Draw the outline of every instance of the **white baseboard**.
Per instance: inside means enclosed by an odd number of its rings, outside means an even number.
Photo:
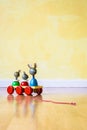
[[[68,80],[64,80],[60,79],[62,80],[58,79],[52,79],[54,80],[48,79],[49,80],[45,79],[39,79],[38,82],[38,84],[44,87],[87,87],[87,80],[79,79]],[[12,83],[12,80],[8,79],[0,79],[0,87],[6,87]]]

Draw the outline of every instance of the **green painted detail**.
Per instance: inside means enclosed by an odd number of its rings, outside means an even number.
[[[12,84],[12,86],[20,86],[20,85],[19,81],[13,81]]]

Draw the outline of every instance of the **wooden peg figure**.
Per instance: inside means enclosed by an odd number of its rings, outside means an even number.
[[[37,68],[36,70],[37,66],[35,62],[33,68],[32,66],[28,64],[29,70],[30,68],[29,72],[32,76],[32,79],[30,81],[30,86],[38,86],[38,83],[35,77],[36,72],[37,74]]]

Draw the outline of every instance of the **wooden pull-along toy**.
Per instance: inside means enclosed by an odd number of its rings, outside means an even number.
[[[35,94],[40,95],[42,92],[43,91],[42,86],[40,86],[38,85],[38,81],[36,80],[35,75],[37,72],[37,68],[36,70],[37,66],[35,62],[33,67],[28,64],[29,70],[29,72],[32,76],[32,78],[29,83],[28,79],[29,77],[24,71],[22,76],[22,80],[23,81],[19,82],[18,78],[20,75],[21,70],[20,72],[20,70],[14,73],[15,80],[12,82],[12,84],[7,87],[7,90],[8,94],[13,94],[15,90],[18,95],[22,95],[24,93],[27,95],[32,95],[32,93],[37,93]]]

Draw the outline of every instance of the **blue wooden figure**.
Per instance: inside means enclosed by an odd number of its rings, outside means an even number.
[[[34,67],[33,67],[28,64],[29,69],[30,68],[29,72],[32,76],[32,79],[30,81],[30,86],[38,86],[38,83],[35,77],[35,75],[37,72],[36,67],[37,67],[36,63],[34,63]]]

